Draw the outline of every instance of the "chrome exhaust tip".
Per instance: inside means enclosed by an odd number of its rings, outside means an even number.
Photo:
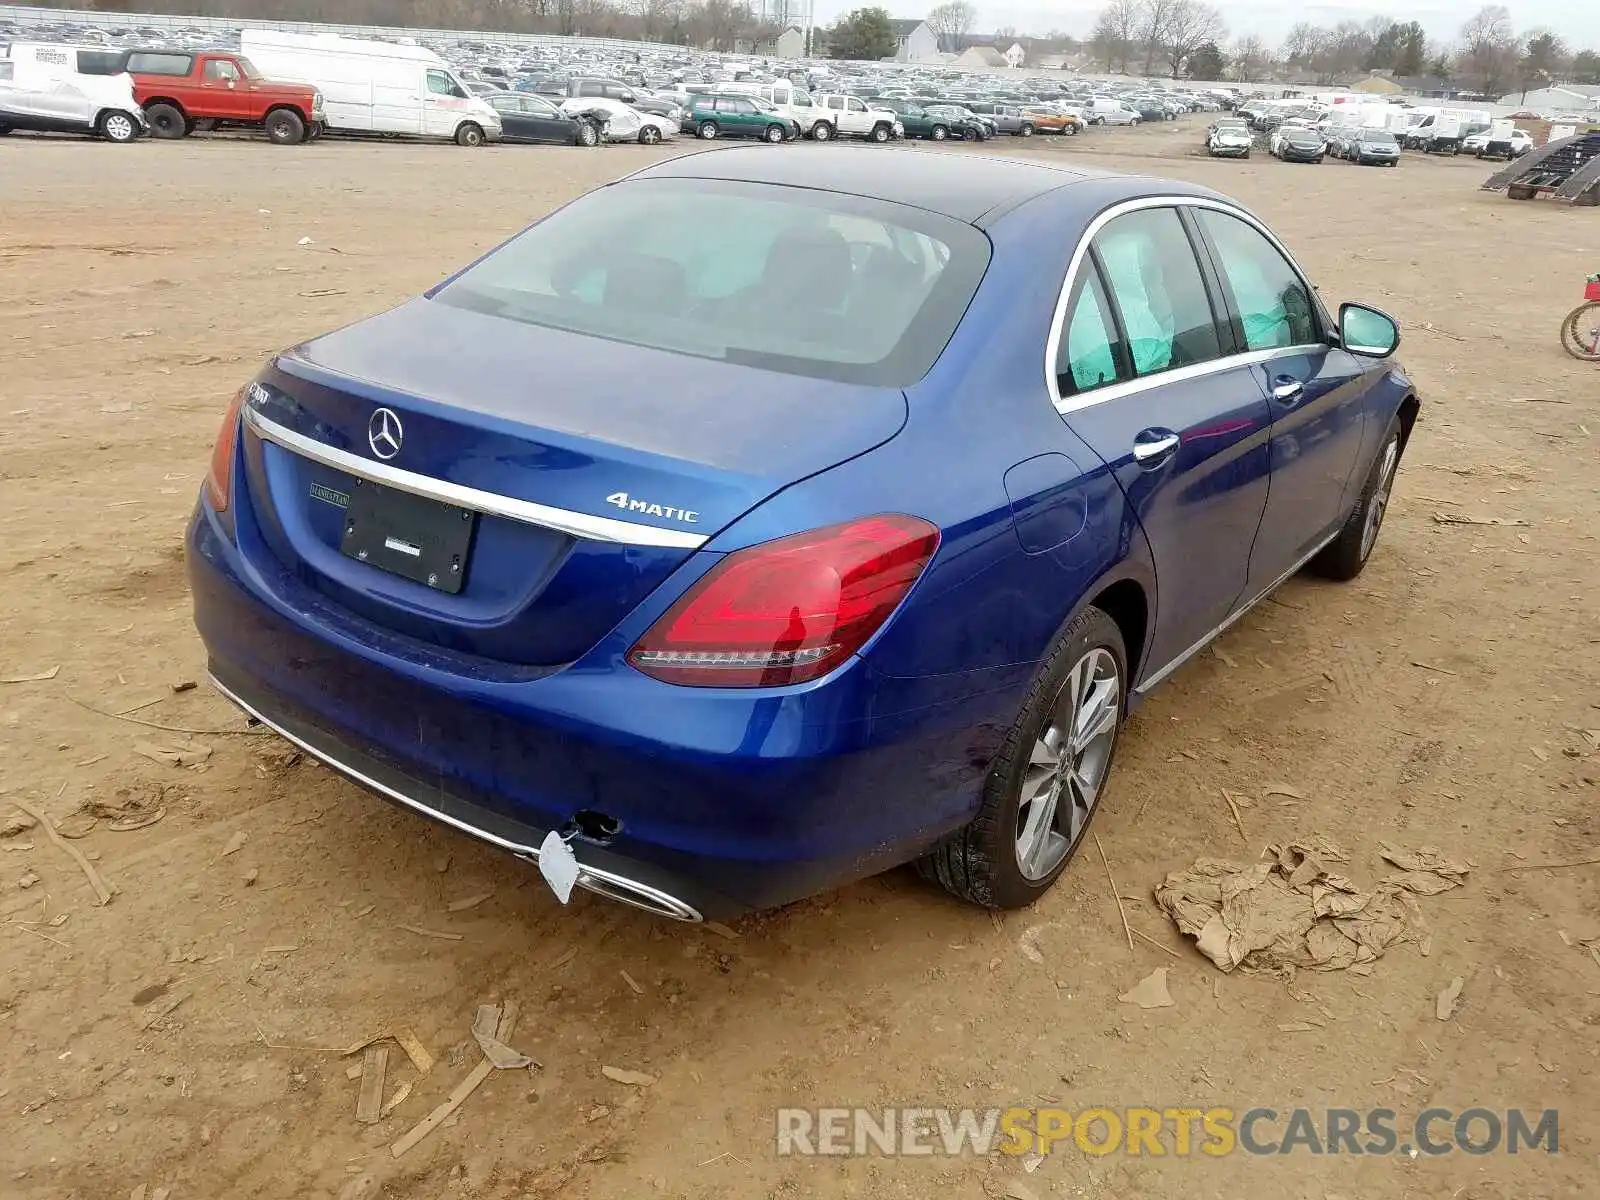
[[[581,866],[577,886],[608,899],[678,921],[696,923],[703,921],[703,915],[690,904],[656,888],[612,873],[585,867]]]

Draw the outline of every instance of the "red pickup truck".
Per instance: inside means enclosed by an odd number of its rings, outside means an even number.
[[[323,126],[322,94],[310,84],[274,81],[264,78],[245,56],[236,53],[165,50],[128,50],[125,69],[133,78],[135,98],[143,108],[152,136],[170,139],[183,138],[198,128],[245,126],[262,128],[271,142],[288,146],[319,135]]]

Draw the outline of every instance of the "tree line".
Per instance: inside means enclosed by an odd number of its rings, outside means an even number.
[[[1330,85],[1357,75],[1381,71],[1400,78],[1429,76],[1488,96],[1524,92],[1558,83],[1600,84],[1600,55],[1592,50],[1573,51],[1558,34],[1537,28],[1518,34],[1507,7],[1486,5],[1464,23],[1454,44],[1432,41],[1416,21],[1398,22],[1382,17],[1323,26],[1304,21],[1294,24],[1281,46],[1274,48],[1254,34],[1239,37],[1223,51],[1221,18],[1200,0],[1113,0],[1101,10],[1086,47],[1096,67],[1112,73],[1185,73],[1194,78],[1259,82],[1275,75],[1308,76],[1317,84]]]

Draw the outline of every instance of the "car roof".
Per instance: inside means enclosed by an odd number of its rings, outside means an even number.
[[[713,149],[674,158],[642,170],[629,178],[696,178],[802,187],[878,199],[935,212],[976,226],[1044,193],[1090,179],[1104,179],[1111,173],[996,157],[931,153],[917,149],[796,146],[775,155],[764,147]],[[828,155],[826,171],[820,171],[814,155]]]

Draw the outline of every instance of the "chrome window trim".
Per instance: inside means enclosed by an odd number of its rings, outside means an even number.
[[[1324,342],[1245,352],[1121,382],[1066,397],[1061,395],[1055,369],[1072,292],[1092,240],[1106,225],[1120,216],[1147,209],[1188,207],[1210,209],[1240,219],[1261,233],[1284,257],[1311,297],[1317,295],[1304,271],[1273,231],[1238,206],[1212,198],[1170,194],[1134,198],[1114,204],[1092,220],[1076,245],[1055,306],[1044,356],[1045,383],[1056,410],[1063,415],[1165,384],[1190,380],[1251,364],[1264,362],[1280,355],[1328,349]]]
[[[217,692],[252,719],[344,776],[392,801],[460,832],[535,863],[541,854],[539,848],[510,840],[443,812],[377,780],[292,732],[259,711],[220,682],[214,674],[208,673],[208,680]],[[697,923],[703,920],[701,913],[690,904],[655,887],[611,872],[579,863],[578,886],[616,901],[688,923]]]
[[[562,509],[505,496],[411,472],[340,450],[284,427],[247,405],[244,409],[244,423],[260,437],[298,455],[349,474],[419,496],[548,529],[581,539],[618,544],[696,550],[708,539],[704,534],[668,529]]]
[[[1343,528],[1342,521],[1338,528],[1246,603],[1237,609],[1218,625],[1160,669],[1148,675],[1134,690],[1138,694],[1143,694],[1163,681],[1233,625],[1254,607],[1305,566],[1338,537]]]

